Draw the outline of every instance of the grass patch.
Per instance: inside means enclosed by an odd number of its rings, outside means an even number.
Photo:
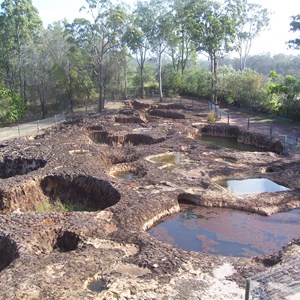
[[[87,205],[85,200],[81,201],[72,202],[68,202],[62,203],[58,198],[54,201],[50,201],[46,199],[35,206],[35,211],[40,213],[45,212],[60,212],[65,213],[75,211],[93,211]]]
[[[217,119],[216,115],[213,113],[209,113],[207,116],[207,121],[210,123],[215,123]]]

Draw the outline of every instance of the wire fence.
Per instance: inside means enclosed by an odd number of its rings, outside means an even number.
[[[40,130],[55,126],[60,123],[66,120],[66,117],[64,113],[62,113],[50,118],[39,120],[32,122],[17,125],[9,127],[5,127],[0,129],[0,141],[6,140],[7,139],[19,137],[38,133]]]
[[[255,120],[238,113],[231,113],[226,111],[222,109],[217,105],[213,104],[212,102],[208,101],[208,106],[210,113],[212,113],[216,116],[218,121],[228,123],[226,124],[235,125],[243,129],[263,134],[277,139],[283,143],[285,151],[283,152],[288,153],[293,151],[300,152],[299,136],[300,136],[298,129],[294,128],[287,131],[286,129],[280,126],[275,125],[274,122],[267,122]]]

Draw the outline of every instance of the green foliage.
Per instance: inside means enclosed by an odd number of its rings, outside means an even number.
[[[284,77],[279,76],[276,72],[272,71],[269,77],[270,77],[271,81],[266,85],[266,89],[268,93],[269,97],[267,103],[268,106],[271,112],[275,111],[280,114],[293,118],[300,119],[300,96],[299,98],[300,92],[300,82],[294,77],[288,75]]]
[[[162,77],[164,84],[164,90],[166,94],[167,95],[171,96],[176,95],[180,94],[179,93],[183,88],[183,76],[181,72],[179,71],[174,70],[173,66],[171,65],[167,65],[163,67],[162,73]]]
[[[192,96],[197,96],[201,98],[204,98],[209,99],[211,95],[210,84],[211,79],[211,75],[209,71],[205,69],[199,68],[195,68],[187,70],[183,78],[182,91],[180,91],[184,94]]]
[[[215,123],[217,119],[216,115],[213,113],[209,113],[207,117],[207,121],[210,123]]]
[[[290,24],[290,31],[295,32],[299,32],[300,30],[300,14],[297,15],[293,16],[292,15],[292,20]],[[295,39],[288,41],[289,47],[292,48],[296,49],[300,49],[300,38],[295,38]]]
[[[9,91],[8,89],[4,88],[0,88],[0,119],[5,123],[14,123],[21,119],[24,115],[26,110],[26,105],[19,95],[17,93]]]
[[[236,72],[231,68],[221,67],[223,68],[219,68],[218,75],[219,80],[218,91],[218,97],[229,104],[232,104],[236,106],[254,109],[259,110],[263,109],[263,102],[265,97],[267,96],[264,90],[265,79],[263,75],[257,73],[251,70],[245,70],[240,72]]]

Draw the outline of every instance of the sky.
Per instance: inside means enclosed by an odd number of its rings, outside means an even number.
[[[249,0],[247,1],[257,3],[268,9],[272,14],[270,20],[270,29],[261,33],[259,37],[254,40],[250,54],[269,53],[274,54],[282,53],[289,54],[299,54],[299,51],[287,49],[286,41],[295,38],[297,34],[289,32],[290,17],[293,15],[300,14],[300,0]],[[70,22],[77,17],[84,17],[84,13],[79,13],[80,8],[85,5],[85,0],[32,0],[33,5],[38,9],[41,18],[45,27],[49,24],[65,18]],[[133,5],[135,1],[126,0],[125,2]]]

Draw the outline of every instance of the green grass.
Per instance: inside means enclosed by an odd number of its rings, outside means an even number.
[[[54,201],[50,201],[46,199],[41,202],[35,206],[35,211],[38,212],[61,212],[63,213],[75,211],[92,211],[92,209],[91,208],[87,206],[87,204],[85,200],[81,201],[71,202],[67,202],[63,203],[58,199]]]

